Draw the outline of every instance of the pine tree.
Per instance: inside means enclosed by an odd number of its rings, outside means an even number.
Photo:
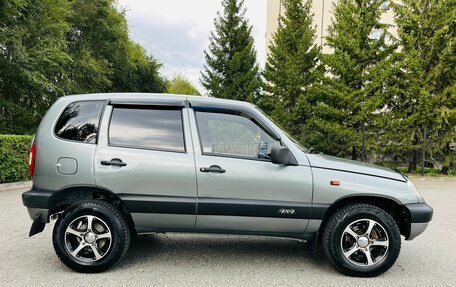
[[[455,142],[456,138],[456,14],[456,0],[403,0],[399,3],[393,4],[398,32],[398,40],[401,48],[394,54],[394,74],[393,83],[389,88],[392,92],[388,102],[390,110],[387,121],[391,129],[397,128],[396,138],[402,139],[402,146],[395,152],[408,156],[409,166],[409,172],[415,172],[419,159],[419,153],[422,147],[423,129],[426,128],[428,136],[427,147],[428,157],[440,157],[443,164],[443,171],[447,172],[456,155],[450,148],[450,144]]]
[[[206,63],[202,72],[200,81],[211,97],[240,100],[252,102],[256,102],[260,89],[261,83],[259,73],[259,68],[256,62],[256,52],[254,49],[254,41],[251,33],[252,29],[245,17],[245,10],[243,7],[244,0],[223,0],[223,13],[218,13],[215,21],[215,32],[211,33],[209,48],[205,52],[205,57]]]
[[[387,31],[388,25],[380,23],[380,18],[384,11],[381,7],[384,0],[342,0],[333,7],[334,12],[332,22],[328,30],[327,44],[333,52],[322,57],[328,73],[321,86],[315,94],[313,106],[315,111],[314,115],[309,121],[306,128],[310,133],[306,140],[309,144],[326,153],[344,156],[350,154],[352,159],[356,159],[361,155],[362,141],[362,133],[366,126],[371,130],[376,124],[376,114],[383,106],[383,90],[384,82],[388,75],[387,59],[395,47],[388,44],[389,35]],[[374,141],[366,143],[366,149],[375,144]]]
[[[307,101],[311,95],[313,85],[319,81],[323,74],[323,67],[320,63],[320,49],[315,43],[315,30],[313,26],[313,15],[310,10],[313,1],[291,0],[282,1],[285,11],[284,16],[280,16],[278,29],[273,36],[264,73],[265,83],[265,94],[259,104],[261,108],[268,113],[286,129],[300,139],[302,132],[302,128],[309,115],[310,107]]]

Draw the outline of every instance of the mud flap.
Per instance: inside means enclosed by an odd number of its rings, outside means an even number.
[[[317,232],[311,239],[307,240],[306,246],[308,254],[312,257],[316,257],[317,251],[318,239],[319,233]]]
[[[42,219],[41,215],[38,215],[33,222],[29,233],[29,237],[31,237],[34,235],[39,233],[43,231],[45,227],[45,224]]]

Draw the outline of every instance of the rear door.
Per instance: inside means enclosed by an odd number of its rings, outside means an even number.
[[[196,214],[196,179],[192,144],[185,105],[185,101],[173,103],[150,102],[146,104],[121,102],[114,102],[107,106],[102,121],[94,164],[96,184],[117,194],[124,201],[132,216],[138,232],[159,231],[163,229],[194,229]]]
[[[284,145],[281,141],[276,139],[261,123],[261,118],[253,113],[237,110],[236,107],[220,109],[202,105],[198,106],[194,105],[194,111],[190,110],[195,152],[195,156],[198,185],[198,211],[196,228],[200,230],[209,230],[263,233],[290,233],[301,234],[305,232],[311,214],[312,180],[310,166],[287,166],[274,164],[269,160],[268,155],[274,145]]]

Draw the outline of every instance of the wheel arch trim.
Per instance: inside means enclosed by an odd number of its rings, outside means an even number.
[[[126,218],[131,228],[134,229],[134,222],[129,209],[120,196],[108,189],[100,186],[90,185],[73,185],[71,186],[67,186],[55,192],[51,197],[48,204],[49,208],[51,214],[58,212],[60,207],[65,206],[65,207],[85,199],[98,199],[108,201],[121,211],[121,212]]]
[[[395,198],[383,195],[373,194],[355,194],[342,197],[337,200],[328,207],[325,212],[322,219],[322,223],[319,230],[323,231],[331,215],[338,210],[343,207],[351,204],[362,203],[370,204],[382,209],[386,212],[391,215],[398,225],[402,235],[407,236],[409,232],[408,224],[410,220],[409,216],[405,208],[405,205]]]
[[[55,191],[51,190],[43,189],[33,186],[31,190],[26,192],[22,196],[24,205],[30,209],[44,209],[48,210],[47,214],[47,218],[42,218],[41,221],[48,223],[51,215],[62,211],[67,207],[82,200],[89,199],[98,199],[107,201],[117,207],[126,218],[131,227],[134,227],[134,223],[129,210],[118,195],[110,190],[99,186],[91,185],[70,185]]]

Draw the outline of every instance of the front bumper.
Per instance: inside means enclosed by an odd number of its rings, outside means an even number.
[[[32,236],[44,230],[45,223],[49,223],[49,203],[51,198],[54,193],[53,191],[42,190],[32,186],[32,189],[22,194],[22,199],[24,206],[26,206],[30,217],[33,221],[33,223],[28,236]]]
[[[413,204],[408,204],[404,205],[404,209],[407,215],[408,220],[407,223],[407,231],[405,235],[405,240],[412,240],[424,232],[427,227],[433,216],[433,209],[429,205],[424,202]]]

